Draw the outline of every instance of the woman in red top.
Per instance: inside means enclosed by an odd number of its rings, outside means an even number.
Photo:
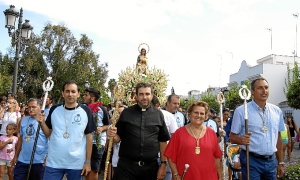
[[[173,179],[180,180],[183,175],[185,180],[192,180],[196,179],[201,180],[201,179],[206,180],[221,180],[222,178],[221,160],[222,154],[218,144],[218,140],[214,131],[208,127],[203,125],[203,121],[207,119],[209,109],[207,103],[202,101],[195,101],[188,109],[188,119],[190,120],[190,124],[185,125],[185,126],[178,129],[174,134],[170,140],[164,154],[168,159],[169,164],[172,171]],[[186,164],[189,166],[185,174],[184,172]]]

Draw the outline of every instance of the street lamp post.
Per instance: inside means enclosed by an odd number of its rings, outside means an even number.
[[[296,32],[295,43],[295,47],[294,56],[297,57],[297,24],[298,16],[299,16],[298,12],[296,13],[293,14],[293,15],[296,20]]]
[[[25,24],[22,24],[23,18],[23,10],[21,7],[20,12],[15,11],[15,6],[10,4],[10,8],[5,10],[4,12],[5,16],[5,21],[6,25],[5,26],[8,30],[8,32],[9,36],[13,38],[13,46],[15,46],[16,51],[15,53],[14,64],[13,85],[12,90],[14,95],[16,95],[17,89],[17,85],[18,65],[20,53],[20,49],[22,44],[26,44],[30,38],[33,27],[29,24],[29,20],[25,20]],[[12,30],[15,29],[15,22],[18,17],[18,28],[13,33]]]
[[[271,34],[271,55],[272,53],[272,28],[267,28],[267,29]]]

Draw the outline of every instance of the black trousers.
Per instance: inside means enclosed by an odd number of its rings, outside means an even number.
[[[135,162],[129,161],[131,160],[119,158],[118,164],[117,167],[118,170],[114,176],[113,180],[156,180],[157,178],[157,174],[159,167],[158,163],[156,160],[150,163],[146,163],[142,166],[141,166]]]

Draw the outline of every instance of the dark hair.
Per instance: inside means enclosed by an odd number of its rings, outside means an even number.
[[[15,98],[15,93],[14,95],[11,91],[10,93],[7,93],[7,98],[10,94],[10,96]]]
[[[230,112],[229,108],[224,108],[222,112],[222,113],[226,112]]]
[[[211,114],[216,114],[216,111],[212,108],[209,109],[209,110]]]
[[[95,88],[89,88],[85,89],[85,92],[89,92],[89,93],[91,97],[95,97],[95,101],[99,101],[97,100],[99,99],[101,95],[100,91]]]
[[[171,102],[173,96],[174,97],[178,99],[180,99],[180,97],[179,96],[175,94],[172,94],[168,96],[167,101],[170,102]]]
[[[288,115],[290,116],[287,116],[287,118],[291,118],[291,122],[294,128],[295,124],[294,119],[292,115]],[[289,123],[288,120],[287,122]]]
[[[7,101],[7,97],[6,96],[2,96],[1,98],[0,96],[0,101]]]
[[[52,101],[52,97],[50,93],[49,95],[48,93],[47,98],[50,98],[48,99]],[[45,97],[45,93],[44,94],[43,92],[42,97]]]
[[[266,81],[268,84],[268,82],[265,78],[261,77],[259,78],[258,78],[252,81],[251,84],[251,90],[254,90],[255,86],[255,83],[260,80]]]
[[[206,108],[205,109],[205,114],[207,117],[209,110],[209,106],[206,102],[202,101],[196,101],[194,102],[189,106],[187,110],[188,114],[192,114],[190,113],[192,112],[194,107],[198,106]]]
[[[143,50],[144,50],[146,55],[147,52],[145,48],[142,48],[140,52],[141,55]]]
[[[148,86],[151,90],[152,95],[153,93],[153,89],[150,84],[142,82],[140,84],[139,82],[136,86],[136,95],[138,95],[138,90],[143,87],[144,88],[148,88]]]
[[[159,99],[158,99],[156,95],[155,96],[154,94],[151,102],[153,106],[157,104],[160,105]]]
[[[33,101],[36,101],[37,105],[40,105],[38,106],[42,107],[42,101],[40,99],[34,98],[30,98],[27,103],[28,104]]]
[[[62,91],[66,90],[65,89],[65,86],[71,84],[75,84],[77,87],[77,91],[80,92],[80,88],[77,83],[73,80],[69,80],[65,82],[62,87]]]
[[[218,116],[214,116],[211,118],[215,120],[217,118],[221,119],[220,120],[222,119]]]

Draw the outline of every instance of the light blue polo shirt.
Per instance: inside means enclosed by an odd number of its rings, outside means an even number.
[[[264,108],[265,112],[263,112],[256,103],[252,100],[251,102],[247,103],[248,117],[248,132],[252,132],[250,139],[249,151],[262,155],[273,155],[277,150],[276,146],[278,138],[278,132],[285,130],[283,115],[281,110],[279,107],[269,103],[268,102]],[[241,138],[245,133],[244,105],[237,107],[234,113],[231,129],[231,133],[238,134]],[[267,132],[265,133],[262,131],[263,123],[262,117],[265,117],[266,119]],[[240,145],[241,148],[245,150],[247,146],[243,145]]]
[[[34,142],[36,136],[36,132],[38,125],[38,124],[35,118],[29,116],[25,116],[21,121],[20,128],[20,138],[22,138],[22,148],[19,155],[18,160],[19,161],[23,163],[29,164],[31,158]],[[34,154],[33,164],[40,163],[44,163],[44,160],[48,152],[48,140],[41,129],[40,129],[36,147],[35,156]]]

